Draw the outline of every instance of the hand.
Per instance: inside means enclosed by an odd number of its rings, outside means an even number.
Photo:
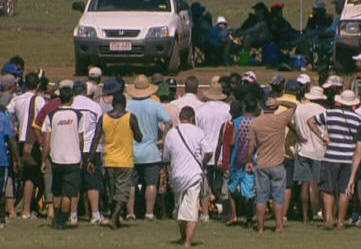
[[[91,162],[89,162],[87,166],[87,170],[89,174],[94,174],[95,172],[95,167],[93,163]]]
[[[279,102],[274,98],[268,98],[268,100],[266,102],[266,106],[271,108],[275,107],[279,105]]]
[[[48,166],[46,162],[43,162],[41,166],[41,171],[44,175],[46,173],[47,169]]]
[[[346,189],[346,194],[350,199],[354,193],[354,189],[355,185],[353,180],[350,179],[350,180]]]
[[[13,172],[15,175],[20,171],[18,170],[22,168],[22,165],[20,161],[15,161],[14,159],[13,166]]]
[[[329,139],[328,135],[324,135],[322,136],[322,140],[325,144],[329,144],[330,142],[330,137]]]
[[[248,162],[245,166],[246,171],[248,172],[252,172],[253,170],[253,163],[252,162]]]

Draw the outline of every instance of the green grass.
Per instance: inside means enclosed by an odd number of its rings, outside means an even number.
[[[23,56],[26,61],[28,69],[34,69],[40,67],[72,67],[74,63],[74,58],[72,36],[72,32],[80,16],[79,12],[70,10],[73,0],[18,0],[18,8],[17,15],[11,18],[5,17],[0,17],[0,65],[4,63],[12,56],[16,54]],[[203,0],[204,5],[213,13],[214,19],[219,15],[225,16],[229,20],[231,28],[239,26],[242,21],[246,19],[251,7],[257,1],[221,0]],[[285,10],[285,15],[294,27],[299,27],[299,0],[285,0],[286,5]],[[310,12],[313,0],[303,0],[304,4],[304,25],[308,14]],[[334,11],[330,0],[327,0],[330,11]],[[264,2],[269,5],[274,0],[265,0]]]
[[[115,248],[128,249],[162,249],[183,248],[173,242],[178,239],[178,234],[176,223],[170,220],[150,222],[138,221],[116,231],[113,231],[108,228],[93,226],[87,223],[81,223],[78,228],[64,231],[55,231],[45,224],[44,220],[27,221],[15,220],[5,229],[0,231],[0,248],[11,249],[25,248],[30,249],[56,248],[83,249],[111,249]],[[240,226],[234,227],[226,227],[222,223],[214,222],[199,225],[194,241],[197,245],[193,248],[222,249],[320,249],[360,248],[361,240],[359,228],[350,228],[342,232],[333,231],[329,232],[324,231],[319,228],[319,224],[305,226],[300,223],[290,222],[286,227],[286,232],[281,235],[275,233],[271,230],[274,225],[274,221],[270,221],[266,224],[270,229],[261,235],[252,230],[245,229]]]

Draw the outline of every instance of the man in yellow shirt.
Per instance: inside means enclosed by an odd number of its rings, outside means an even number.
[[[91,147],[88,165],[89,174],[94,172],[94,161],[97,147],[103,134],[104,136],[104,144],[105,153],[104,157],[105,165],[109,179],[110,187],[110,197],[112,201],[112,215],[110,225],[112,229],[116,229],[120,223],[119,216],[121,211],[127,204],[129,197],[131,186],[131,182],[132,170],[134,166],[134,159],[133,140],[140,142],[142,141],[142,134],[140,130],[136,116],[130,113],[125,110],[126,104],[126,99],[124,95],[120,93],[115,93],[112,104],[113,106],[113,110],[105,114],[98,124],[96,134]]]

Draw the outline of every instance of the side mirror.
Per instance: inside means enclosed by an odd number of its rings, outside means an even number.
[[[72,9],[77,11],[84,12],[85,8],[85,6],[84,2],[73,2],[72,7]]]

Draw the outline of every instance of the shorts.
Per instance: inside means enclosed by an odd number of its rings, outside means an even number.
[[[260,169],[256,169],[255,173],[256,203],[261,203],[266,204],[269,200],[271,196],[275,204],[283,205],[284,204],[286,185],[286,171],[283,165],[271,168]]]
[[[147,186],[148,186],[152,185],[157,186],[159,182],[160,170],[160,164],[162,163],[153,163],[149,164],[136,164],[134,168],[133,167],[132,180],[132,186],[136,186],[139,184],[143,184],[143,183]]]
[[[295,181],[306,182],[314,181],[314,182],[318,183],[320,182],[321,162],[321,161],[314,160],[309,158],[303,157],[299,155],[296,155],[295,160],[295,164],[293,180]]]
[[[35,186],[39,187],[43,185],[43,178],[40,167],[41,163],[42,154],[39,146],[36,142],[33,146],[31,154],[32,158],[37,162],[37,165],[30,165],[24,164],[23,169],[23,180],[26,181],[31,181]],[[22,142],[19,144],[20,148],[20,153],[22,156],[24,148],[25,144],[26,143]]]
[[[8,167],[0,167],[0,197],[6,196],[5,195],[6,189],[9,176],[9,171],[10,171]]]
[[[98,152],[95,154],[94,161],[95,170],[94,168],[94,174],[90,174],[87,169],[87,165],[82,166],[82,171],[83,189],[84,191],[93,190],[97,190],[99,191],[103,189],[103,176],[102,165],[101,154],[102,153]],[[83,153],[83,161],[86,162],[88,161],[89,153]]]
[[[110,200],[119,203],[127,203],[129,198],[132,180],[132,169],[123,168],[107,167],[106,170],[109,182],[109,196]]]
[[[78,197],[79,195],[81,183],[81,173],[80,164],[71,164],[67,165],[61,164],[57,164],[53,163],[53,175],[52,190],[54,197],[67,197],[69,198],[74,197]]]
[[[284,162],[284,166],[286,171],[286,188],[288,189],[293,188],[294,184],[293,176],[294,174],[294,161],[295,160],[286,158]]]
[[[228,183],[228,188],[231,194],[238,197],[241,196],[247,198],[254,198],[255,196],[255,178],[254,174],[246,171],[244,166],[240,168],[235,168],[231,169],[230,173],[230,177]]]
[[[320,185],[320,190],[327,193],[332,194],[336,192],[343,193],[343,195],[346,191],[350,177],[351,173],[351,169],[352,165],[350,164],[334,163],[323,161],[321,165],[320,182],[319,187]]]
[[[200,182],[197,182],[197,183],[190,187],[186,190],[182,192],[178,193],[175,193],[176,204],[175,213],[178,221],[188,221],[197,222],[198,220],[199,207],[200,197],[199,199],[201,186]]]

